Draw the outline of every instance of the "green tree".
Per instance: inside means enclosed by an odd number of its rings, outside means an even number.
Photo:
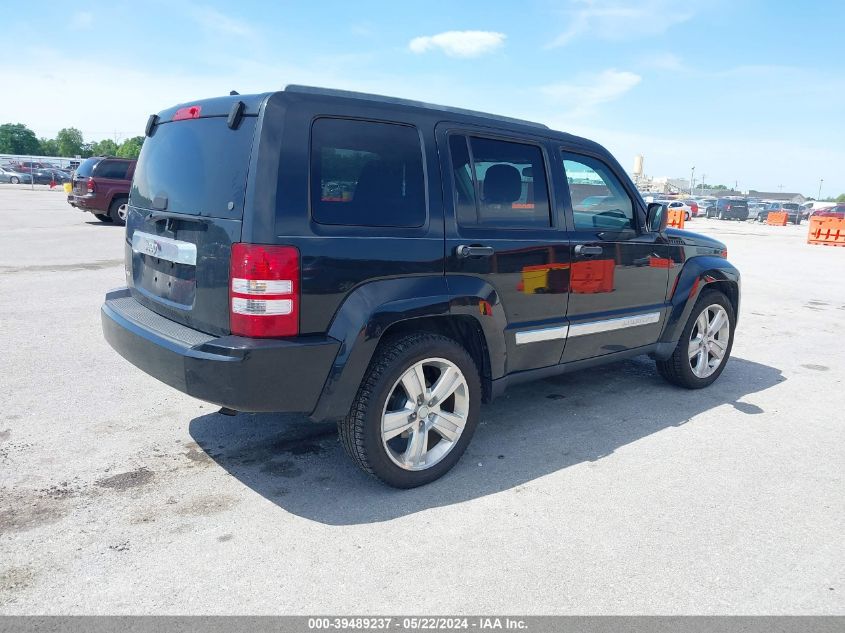
[[[26,155],[35,155],[39,154],[40,149],[40,144],[34,132],[28,128],[23,124],[17,124],[7,123],[0,126],[0,153]]]
[[[64,128],[57,133],[56,141],[58,146],[59,154],[66,157],[71,157],[82,154],[84,149],[84,143],[81,131],[75,128]]]
[[[129,158],[138,158],[142,146],[144,141],[144,136],[137,136],[125,140],[117,150],[116,154],[118,157]]]
[[[104,139],[91,145],[91,149],[92,155],[99,156],[116,156],[119,148],[117,143],[111,139]]]
[[[43,137],[39,139],[40,147],[40,155],[45,156],[59,156],[58,145],[56,139],[48,139]]]
[[[841,193],[843,194],[838,195],[835,201],[838,203],[845,203],[845,193]]]

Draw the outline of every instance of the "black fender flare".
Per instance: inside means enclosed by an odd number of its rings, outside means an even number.
[[[334,420],[344,417],[348,412],[375,351],[385,332],[392,326],[400,322],[429,317],[469,316],[475,319],[485,340],[489,356],[492,379],[503,376],[506,356],[504,336],[505,317],[503,308],[493,287],[481,279],[469,276],[450,276],[438,275],[374,281],[358,287],[349,294],[333,318],[327,333],[329,337],[340,341],[340,347],[328,374],[318,401],[310,416],[313,421]]]
[[[734,306],[735,318],[739,317],[741,278],[739,270],[722,258],[714,256],[696,256],[687,260],[677,278],[671,295],[668,299],[669,312],[654,356],[663,359],[668,358],[673,352],[695,304],[703,291],[714,284],[727,285],[730,291],[728,294]]]

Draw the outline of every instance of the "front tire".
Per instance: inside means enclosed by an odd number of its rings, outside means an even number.
[[[14,176],[13,176],[11,177],[10,178],[10,183],[13,184],[18,184],[20,183],[20,179],[18,177]]]
[[[731,303],[724,294],[716,290],[706,290],[701,295],[695,305],[673,353],[668,359],[656,361],[658,371],[662,377],[672,384],[690,389],[698,389],[708,386],[720,376],[730,356],[734,337],[735,315]]]
[[[448,472],[460,459],[478,424],[481,393],[479,371],[467,350],[454,340],[437,334],[422,332],[383,341],[375,354],[348,414],[337,426],[346,452],[361,469],[393,487],[412,488],[432,482]]]

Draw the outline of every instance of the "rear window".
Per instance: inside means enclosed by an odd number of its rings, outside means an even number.
[[[81,162],[75,171],[77,176],[86,178],[92,176],[94,168],[102,159],[98,157],[93,158],[89,158]]]
[[[155,208],[177,213],[218,217],[241,218],[256,117],[245,117],[236,130],[228,128],[225,117],[210,117],[157,124],[152,136],[145,139],[135,171],[130,196],[130,205],[146,208]]]
[[[800,209],[800,206],[797,204],[791,203],[787,203],[782,205],[783,207],[784,208],[795,211]]]
[[[126,179],[130,163],[129,161],[103,160],[94,168],[94,175],[99,178],[114,179]]]
[[[315,120],[312,128],[311,149],[311,210],[314,221],[324,224],[356,226],[416,227],[424,225],[426,213],[421,141],[417,129],[408,125],[355,120],[323,118]]]

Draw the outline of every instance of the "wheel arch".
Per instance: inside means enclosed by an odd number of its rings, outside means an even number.
[[[696,302],[703,292],[708,289],[718,290],[728,297],[734,312],[734,319],[738,320],[740,307],[741,279],[739,271],[731,264],[724,259],[713,256],[698,256],[688,259],[679,275],[669,300],[671,307],[657,349],[654,354],[658,358],[667,358],[671,355]]]
[[[479,368],[484,399],[492,398],[492,381],[504,372],[504,313],[495,291],[485,282],[476,278],[476,282],[464,283],[442,276],[425,276],[411,278],[375,281],[361,286],[350,293],[333,318],[328,331],[329,336],[341,341],[340,349],[330,370],[317,403],[310,416],[315,421],[338,419],[346,415],[379,344],[385,337],[418,331],[435,332],[456,340],[468,350]]]

